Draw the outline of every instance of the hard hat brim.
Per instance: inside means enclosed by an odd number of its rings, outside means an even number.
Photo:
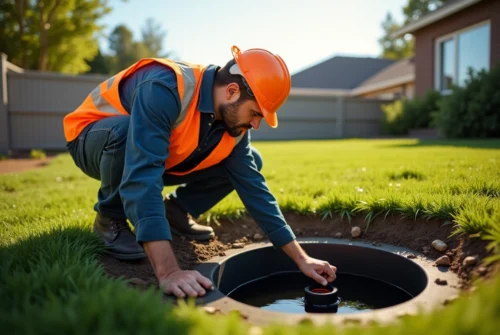
[[[271,113],[261,107],[262,112],[267,123],[271,128],[277,128],[278,124],[277,114],[275,113]]]

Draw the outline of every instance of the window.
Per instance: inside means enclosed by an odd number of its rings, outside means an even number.
[[[440,38],[436,42],[436,65],[435,88],[444,93],[448,93],[452,85],[464,85],[465,81],[468,77],[469,68],[479,71],[481,69],[489,70],[490,60],[490,22],[479,24]]]

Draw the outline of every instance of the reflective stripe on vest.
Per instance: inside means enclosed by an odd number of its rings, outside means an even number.
[[[151,62],[157,62],[173,69],[177,74],[178,91],[181,101],[181,111],[173,126],[170,141],[169,156],[165,164],[166,169],[178,164],[187,158],[193,151],[197,149],[200,124],[200,112],[196,109],[201,84],[201,80],[205,67],[190,64],[183,62],[177,62],[161,59],[143,59],[98,85],[75,111],[67,115],[63,121],[66,140],[71,141],[77,137],[86,126],[102,118],[120,115],[129,115],[121,104],[118,90],[120,81]],[[190,171],[182,172],[168,172],[173,174],[182,175],[217,164],[228,156],[232,150],[243,138],[244,133],[233,139],[226,131],[220,142],[204,161]]]

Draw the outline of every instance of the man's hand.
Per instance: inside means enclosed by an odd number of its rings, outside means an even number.
[[[179,298],[183,298],[186,296],[193,297],[206,295],[206,290],[213,290],[213,286],[210,280],[202,275],[197,271],[185,271],[179,270],[172,273],[164,279],[160,279],[159,287],[167,294],[173,294]]]
[[[210,280],[196,271],[185,271],[181,270],[177,263],[176,259],[169,241],[165,240],[157,241],[145,242],[144,247],[154,270],[160,286],[166,294],[173,294],[179,298],[185,297],[186,295],[191,297],[202,296],[207,292],[204,290],[212,290],[213,286]]]
[[[313,279],[317,282],[322,285],[326,285],[330,282],[336,279],[336,267],[331,265],[326,261],[316,259],[309,257],[301,247],[296,240],[294,240],[282,247],[283,251],[294,261],[302,272],[307,276]]]
[[[297,264],[300,270],[307,276],[313,279],[320,284],[325,286],[336,279],[336,267],[331,265],[326,261],[316,259],[309,257],[302,261]]]

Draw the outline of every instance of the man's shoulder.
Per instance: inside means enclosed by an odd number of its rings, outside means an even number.
[[[175,85],[177,81],[176,73],[175,70],[163,64],[157,62],[153,62],[146,65],[137,70],[135,74],[138,77],[140,77],[140,81],[156,80],[157,81],[163,82],[170,85],[174,84]]]

